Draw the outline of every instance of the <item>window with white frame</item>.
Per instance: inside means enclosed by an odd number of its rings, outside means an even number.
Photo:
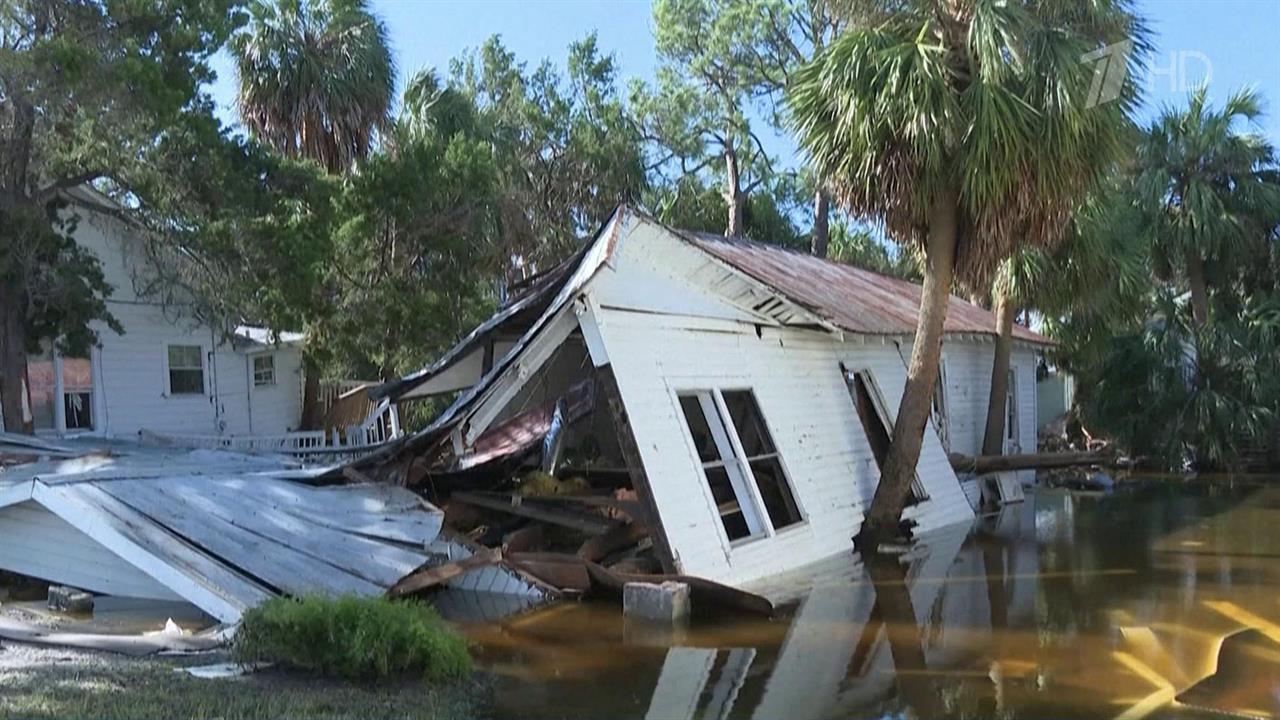
[[[253,355],[253,378],[255,387],[270,386],[276,384],[274,354]]]
[[[749,390],[714,390],[679,394],[679,401],[726,534],[731,541],[761,536],[802,521],[802,516],[778,452],[765,423],[754,394]]]
[[[198,345],[167,345],[168,393],[173,394],[204,394],[205,390],[202,347]]]
[[[936,430],[944,450],[950,451],[950,430],[947,403],[947,386],[946,365],[945,359],[940,361],[932,402],[932,416]]]

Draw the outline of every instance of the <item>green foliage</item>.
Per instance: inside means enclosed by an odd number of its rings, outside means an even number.
[[[522,271],[545,268],[569,254],[582,236],[597,227],[619,203],[637,200],[645,188],[646,178],[640,154],[639,138],[617,87],[615,59],[600,52],[594,34],[570,45],[564,76],[547,60],[531,72],[494,36],[477,50],[452,62],[450,89],[474,103],[477,120],[476,134],[491,144],[500,188],[497,197],[503,262]]]
[[[828,259],[856,266],[886,275],[920,283],[922,277],[919,257],[904,248],[892,248],[863,228],[854,227],[846,222],[839,222],[832,226]]]
[[[957,197],[960,211],[955,267],[957,280],[982,291],[998,264],[1023,245],[1051,247],[1061,239],[1065,220],[1125,148],[1127,117],[1136,102],[1135,78],[1146,55],[1145,29],[1124,0],[1083,4],[970,0],[945,4],[916,0],[898,3],[879,22],[849,29],[796,75],[787,95],[800,141],[821,175],[855,216],[882,222],[894,240],[922,248],[931,209],[939,198]],[[1105,45],[1133,41],[1128,78],[1115,101],[1090,104],[1092,67],[1079,58]]]
[[[1188,464],[1199,469],[1228,468],[1237,463],[1243,448],[1262,445],[1275,416],[1276,403],[1280,398],[1280,304],[1274,299],[1251,306],[1239,322],[1219,323],[1194,330],[1185,304],[1166,291],[1154,303],[1159,312],[1139,334],[1119,337],[1102,359],[1090,381],[1095,385],[1081,406],[1086,424],[1119,440],[1128,450],[1178,468]]]
[[[386,127],[395,84],[395,68],[384,24],[369,11],[366,0],[253,0],[250,5],[251,20],[247,28],[232,39],[231,47],[237,64],[239,113],[243,124],[260,140],[288,156],[310,158],[332,173],[344,172],[371,151],[376,132]]]
[[[498,250],[498,171],[490,145],[466,121],[475,115],[447,89],[428,101],[419,96],[406,103],[406,113],[394,130],[388,151],[374,154],[346,180],[338,203],[331,279],[333,308],[321,339],[331,359],[330,373],[361,377],[391,377],[421,366],[444,350],[492,309],[494,298],[490,282]],[[419,82],[414,93],[426,92]]]
[[[380,597],[363,598],[352,596],[334,598],[314,596],[299,599],[273,598],[246,612],[232,648],[238,662],[270,662],[319,674],[357,679],[387,679],[416,674],[433,681],[459,679],[471,672],[471,661],[466,641],[446,626],[431,607],[415,601],[395,601]]]
[[[95,197],[91,202],[131,222],[151,199],[138,190],[157,183],[159,159],[167,150],[162,137],[191,116],[212,113],[199,87],[213,78],[207,59],[221,46],[239,20],[234,0],[156,0],[148,2],[101,2],[94,0],[7,0],[0,15],[0,243],[0,400],[11,423],[21,415],[22,375],[26,350],[45,340],[56,340],[71,352],[97,340],[90,323],[96,319],[119,331],[103,300],[109,291],[95,257],[73,247],[65,232],[67,192],[93,182],[122,202],[117,206]]]
[[[668,185],[656,185],[646,196],[645,204],[652,208],[657,218],[671,227],[713,233],[722,233],[726,226],[726,211],[723,191],[720,187],[705,185],[697,176],[688,176]],[[755,240],[797,249],[808,249],[808,237],[793,223],[792,216],[796,201],[793,190],[787,183],[778,183],[767,192],[762,190],[746,198],[744,204],[744,235]]]

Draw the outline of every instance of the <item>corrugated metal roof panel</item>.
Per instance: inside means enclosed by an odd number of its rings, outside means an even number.
[[[921,289],[917,284],[792,250],[740,238],[727,238],[713,234],[679,231],[688,241],[760,282],[772,287],[793,301],[848,332],[873,334],[911,334],[915,332]],[[944,328],[944,332],[995,334],[995,318],[992,312],[953,295]],[[1016,324],[1013,331],[1015,339],[1038,344],[1053,344],[1052,339]]]

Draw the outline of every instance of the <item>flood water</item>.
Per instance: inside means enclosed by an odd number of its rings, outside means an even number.
[[[924,539],[902,562],[865,570],[854,555],[826,564],[803,595],[772,620],[744,617],[696,618],[687,629],[665,632],[624,621],[614,604],[567,603],[500,623],[465,626],[479,648],[480,663],[495,676],[495,716],[515,718],[752,718],[794,720],[873,717],[1078,718],[1203,717],[1214,711],[1234,717],[1280,717],[1280,486],[1253,481],[1160,481],[1123,483],[1108,497],[1043,490],[996,516]]]

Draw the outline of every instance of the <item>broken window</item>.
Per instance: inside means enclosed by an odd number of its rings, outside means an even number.
[[[679,401],[727,536],[732,541],[768,533],[769,529],[759,510],[759,505],[763,504],[770,525],[774,530],[798,523],[802,519],[780,459],[752,392],[746,391],[707,391],[679,395]]]
[[[778,454],[764,421],[753,393],[749,390],[723,391],[723,399],[733,426],[737,432],[744,455],[770,520],[775,530],[800,522],[801,517],[781,464]]]
[[[1017,380],[1015,371],[1011,368],[1008,373],[1008,381],[1006,401],[1006,413],[1005,430],[1006,452],[1013,453],[1020,451],[1019,434],[1019,423],[1017,401]]]
[[[932,403],[932,416],[936,431],[943,446],[944,450],[950,451],[949,423],[946,392],[947,384],[945,360],[940,360],[937,379],[935,385]]]
[[[878,469],[882,469],[887,459],[892,440],[892,423],[876,382],[869,370],[853,372],[845,372],[846,381]],[[927,500],[928,496],[917,474],[912,480],[908,504],[915,504]]]

